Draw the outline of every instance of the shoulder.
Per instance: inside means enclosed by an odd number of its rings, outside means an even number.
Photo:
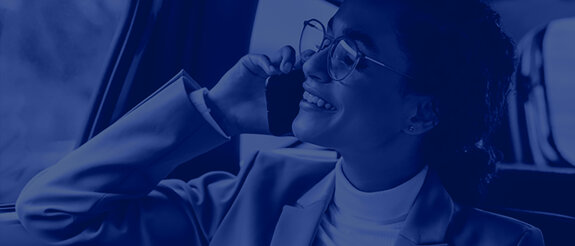
[[[337,152],[329,149],[315,148],[280,148],[276,149],[256,152],[255,158],[265,158],[270,161],[274,162],[293,161],[313,162],[320,163],[329,163],[334,164],[337,160]]]
[[[537,228],[529,224],[510,217],[501,215],[475,208],[460,207],[453,222],[452,229],[452,233],[456,234],[453,241],[464,241],[473,240],[475,245],[520,245],[524,246],[531,245],[544,245],[541,231]]]
[[[278,149],[262,151],[256,153],[248,165],[253,165],[251,172],[259,172],[263,171],[270,172],[280,172],[284,175],[290,175],[290,174],[298,176],[307,173],[315,174],[323,176],[333,169],[337,160],[337,153],[331,150],[323,149],[291,148],[280,148]]]
[[[260,200],[268,196],[273,200],[280,200],[288,203],[293,202],[308,190],[329,174],[334,168],[337,161],[337,155],[334,151],[313,149],[285,148],[279,148],[279,149],[260,151],[256,153],[244,163],[239,178],[244,180],[242,186],[244,193],[249,193],[256,192]]]

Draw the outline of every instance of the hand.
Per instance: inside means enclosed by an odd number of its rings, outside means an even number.
[[[269,129],[267,115],[267,108],[265,94],[266,79],[271,76],[290,72],[294,66],[295,60],[295,50],[290,46],[285,46],[272,56],[248,54],[240,59],[219,81],[209,92],[206,100],[210,100],[211,102],[221,114],[223,118],[219,123],[224,129],[226,133],[232,136],[243,133],[260,133],[269,134]]]

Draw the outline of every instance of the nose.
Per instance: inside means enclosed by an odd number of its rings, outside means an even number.
[[[314,54],[304,63],[302,68],[306,78],[314,80],[315,82],[326,83],[330,82],[331,79],[328,73],[327,66],[328,53],[328,49],[324,49],[319,51]]]

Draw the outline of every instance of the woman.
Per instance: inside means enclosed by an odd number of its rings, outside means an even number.
[[[478,1],[427,1],[421,0],[397,1],[347,0],[325,28],[316,21],[307,21],[300,46],[305,76],[303,99],[292,130],[299,140],[335,149],[341,156],[338,160],[330,156],[330,151],[287,149],[259,153],[245,164],[237,176],[215,171],[190,182],[162,180],[179,164],[209,150],[239,133],[267,133],[265,79],[271,75],[290,72],[296,59],[293,49],[285,46],[276,56],[246,55],[210,90],[193,90],[187,78],[177,77],[108,129],[30,182],[18,200],[17,211],[24,226],[30,231],[60,244],[119,245],[445,245],[543,245],[541,232],[532,226],[509,218],[470,208],[476,197],[470,195],[488,176],[494,161],[489,138],[505,95],[513,68],[511,43],[498,26],[496,13]],[[310,29],[325,36],[308,47],[307,35]],[[443,184],[458,202],[454,203]]]

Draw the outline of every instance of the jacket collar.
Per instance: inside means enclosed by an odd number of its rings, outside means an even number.
[[[275,246],[284,245],[310,245],[313,243],[320,219],[332,199],[334,191],[334,171],[332,171],[314,186],[299,199],[295,205],[288,205],[284,206],[273,235],[271,245]]]
[[[436,174],[430,170],[410,212],[407,217],[404,227],[401,231],[395,244],[397,246],[414,246],[418,245],[435,246],[447,245],[445,241],[447,230],[455,211],[455,206],[452,199],[442,186]],[[315,236],[318,225],[322,215],[327,208],[333,197],[334,189],[334,171],[332,171],[300,198],[295,205],[285,205],[276,227],[271,244],[276,246],[283,245],[311,245]]]
[[[448,193],[443,187],[437,175],[431,170],[430,170],[422,187],[407,217],[403,228],[395,244],[397,246],[420,245],[448,245],[445,241],[448,227],[455,213],[455,206],[453,201]]]

